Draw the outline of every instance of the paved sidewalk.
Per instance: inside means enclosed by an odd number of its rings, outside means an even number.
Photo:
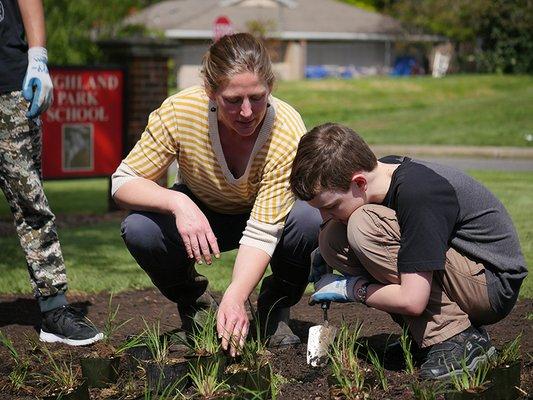
[[[392,154],[399,155],[403,155],[453,166],[465,170],[491,170],[514,171],[526,171],[533,172],[533,148],[499,147],[448,146],[421,146],[399,145],[376,145],[371,147],[379,157]]]

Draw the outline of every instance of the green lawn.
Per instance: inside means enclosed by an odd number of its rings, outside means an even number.
[[[274,95],[293,105],[302,115],[308,129],[326,122],[338,122],[348,125],[359,133],[371,144],[404,144],[431,145],[435,144],[485,146],[533,146],[524,138],[529,134],[533,134],[533,76],[456,75],[440,79],[428,77],[404,78],[366,78],[350,80],[325,80],[290,82],[280,82],[274,90]]]
[[[48,200],[55,214],[102,214],[106,212],[108,205],[108,178],[95,178],[93,179],[65,180],[59,181],[49,181],[45,182],[45,189]],[[3,194],[0,194],[0,218],[4,219],[11,215]]]
[[[120,236],[119,222],[115,221],[84,227],[60,229],[60,237],[66,262],[71,291],[76,292],[121,291],[128,289],[150,287],[151,283],[144,273],[136,264],[127,251]],[[533,172],[514,172],[472,171],[473,176],[487,185],[494,193],[500,197],[508,209],[516,225],[528,265],[533,261],[533,224],[528,216],[533,206]],[[77,213],[81,210],[100,213],[105,210],[107,187],[107,179],[94,179],[44,183],[52,206],[58,214],[69,213]],[[30,293],[24,258],[16,236],[0,237],[0,247],[3,251],[0,255],[0,293]],[[235,256],[235,252],[227,252],[212,266],[202,266],[198,269],[210,278],[213,289],[223,291],[230,280],[232,264]],[[522,297],[533,298],[533,279],[528,277],[521,293]],[[4,199],[0,198],[0,218],[4,220],[11,218]],[[73,208],[72,204],[86,204],[86,208]]]

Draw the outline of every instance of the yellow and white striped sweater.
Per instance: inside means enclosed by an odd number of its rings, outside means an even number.
[[[210,101],[202,87],[197,86],[182,91],[166,99],[160,108],[151,113],[146,129],[141,138],[123,162],[135,175],[154,180],[164,173],[170,163],[177,159],[180,179],[199,199],[216,212],[231,214],[252,212],[241,243],[260,248],[271,255],[281,234],[285,219],[294,204],[294,199],[289,187],[288,179],[299,140],[306,130],[300,115],[288,104],[271,96],[269,100],[269,106],[245,172],[242,176],[235,178],[228,169],[219,139],[216,103]],[[114,192],[119,188],[114,185]]]

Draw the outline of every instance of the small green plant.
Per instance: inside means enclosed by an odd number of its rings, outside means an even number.
[[[400,337],[400,343],[404,356],[406,367],[406,372],[413,375],[415,374],[414,362],[413,357],[411,350],[411,339],[410,339],[407,326],[403,326],[402,333]]]
[[[119,355],[123,353],[132,348],[139,347],[143,345],[143,336],[141,335],[136,335],[129,338],[122,342],[117,346],[114,346],[114,354],[118,356]]]
[[[416,379],[410,386],[413,392],[413,398],[416,400],[436,400],[440,395],[443,391],[442,384],[436,384],[433,382],[426,382],[422,383]]]
[[[381,387],[384,391],[388,391],[388,382],[387,378],[385,374],[385,370],[384,366],[382,362],[378,356],[375,351],[368,347],[367,355],[370,361],[373,366],[379,382]]]
[[[69,355],[69,360],[57,361],[47,347],[43,345],[42,350],[48,360],[49,367],[46,374],[36,374],[36,377],[42,381],[45,385],[44,389],[48,392],[59,393],[66,393],[77,386],[80,381],[80,372],[73,365],[71,357]]]
[[[193,387],[199,395],[205,398],[211,397],[224,391],[229,389],[229,387],[224,380],[220,380],[220,360],[216,359],[211,362],[199,364],[191,364],[188,376],[190,377]]]
[[[260,325],[258,319],[254,319],[255,323],[255,327],[256,333],[255,337],[247,339],[241,351],[241,364],[248,368],[250,370],[256,370],[268,362],[268,357],[271,353],[267,350],[267,346],[266,342],[260,334]]]
[[[177,381],[160,390],[159,389],[152,391],[148,385],[145,385],[143,396],[143,400],[173,400],[184,399],[185,397],[181,392],[176,389],[181,385],[181,381]]]
[[[131,319],[126,320],[119,323],[117,320],[118,312],[119,312],[120,304],[113,308],[112,301],[113,297],[113,293],[111,293],[109,299],[108,305],[107,316],[103,327],[102,332],[104,336],[103,341],[105,343],[109,343],[110,340],[119,329],[131,321]]]
[[[1,331],[0,332],[0,344],[2,344],[9,352],[11,357],[15,363],[19,363],[21,361],[21,357],[19,354],[10,338]]]
[[[491,358],[491,364],[493,367],[509,365],[519,360],[520,358],[520,354],[521,342],[522,334],[519,334],[516,338],[509,342],[504,345],[496,357]]]
[[[167,360],[169,352],[169,347],[168,338],[164,334],[161,338],[161,332],[160,325],[159,321],[155,322],[150,326],[143,318],[143,321],[145,328],[141,336],[141,339],[144,343],[150,352],[155,362],[160,365],[163,365],[166,360]]]
[[[272,400],[276,400],[281,388],[281,386],[289,382],[287,378],[286,378],[282,375],[278,373],[272,373],[271,376],[271,392]]]
[[[28,377],[29,363],[28,361],[23,361],[23,362],[16,364],[13,369],[8,375],[9,380],[13,388],[18,390],[24,386]]]
[[[240,387],[241,392],[239,393],[244,394],[245,394],[247,400],[263,400],[274,399],[269,389],[263,390],[252,389],[243,387]]]
[[[24,359],[18,352],[14,346],[13,342],[0,330],[0,344],[7,348],[14,363],[14,367],[12,371],[8,375],[9,380],[13,388],[18,390],[25,384],[28,373],[29,365],[29,361]]]
[[[25,333],[24,336],[25,341],[27,345],[27,347],[29,354],[35,354],[41,351],[40,349],[41,347],[41,343],[38,338],[38,337],[34,335],[30,335]]]
[[[487,362],[481,362],[473,372],[468,369],[465,359],[463,358],[460,363],[461,365],[461,369],[459,373],[452,374],[450,378],[451,383],[453,388],[457,391],[461,392],[462,391],[481,388],[485,386],[488,382],[487,376],[490,369],[490,364]]]
[[[213,355],[219,353],[221,349],[221,345],[217,335],[216,326],[216,310],[209,308],[203,311],[205,314],[202,323],[195,324],[192,335],[184,343],[195,355],[204,356]]]
[[[343,321],[334,342],[328,355],[331,363],[332,378],[335,387],[348,399],[353,399],[360,398],[365,391],[365,370],[362,368],[358,358],[358,353],[360,346],[359,340],[362,324],[357,322],[353,328]]]

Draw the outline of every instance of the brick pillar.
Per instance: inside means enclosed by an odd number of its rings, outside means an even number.
[[[123,66],[126,70],[126,92],[124,100],[124,117],[125,130],[123,150],[123,158],[128,154],[140,137],[146,126],[150,113],[161,105],[168,95],[168,59],[176,55],[179,48],[179,43],[164,39],[128,38],[123,39],[103,41],[99,42],[99,46],[104,52],[111,63]],[[159,184],[166,187],[167,183],[167,175],[166,173],[158,180]],[[109,209],[118,209],[110,196],[109,203]]]
[[[126,141],[124,151],[124,157],[131,150],[140,137],[145,128],[148,121],[149,114],[161,105],[164,99],[168,97],[167,81],[168,77],[167,58],[161,57],[136,57],[131,59],[128,66],[127,81],[127,108],[126,106],[127,117],[126,124],[127,128]]]

